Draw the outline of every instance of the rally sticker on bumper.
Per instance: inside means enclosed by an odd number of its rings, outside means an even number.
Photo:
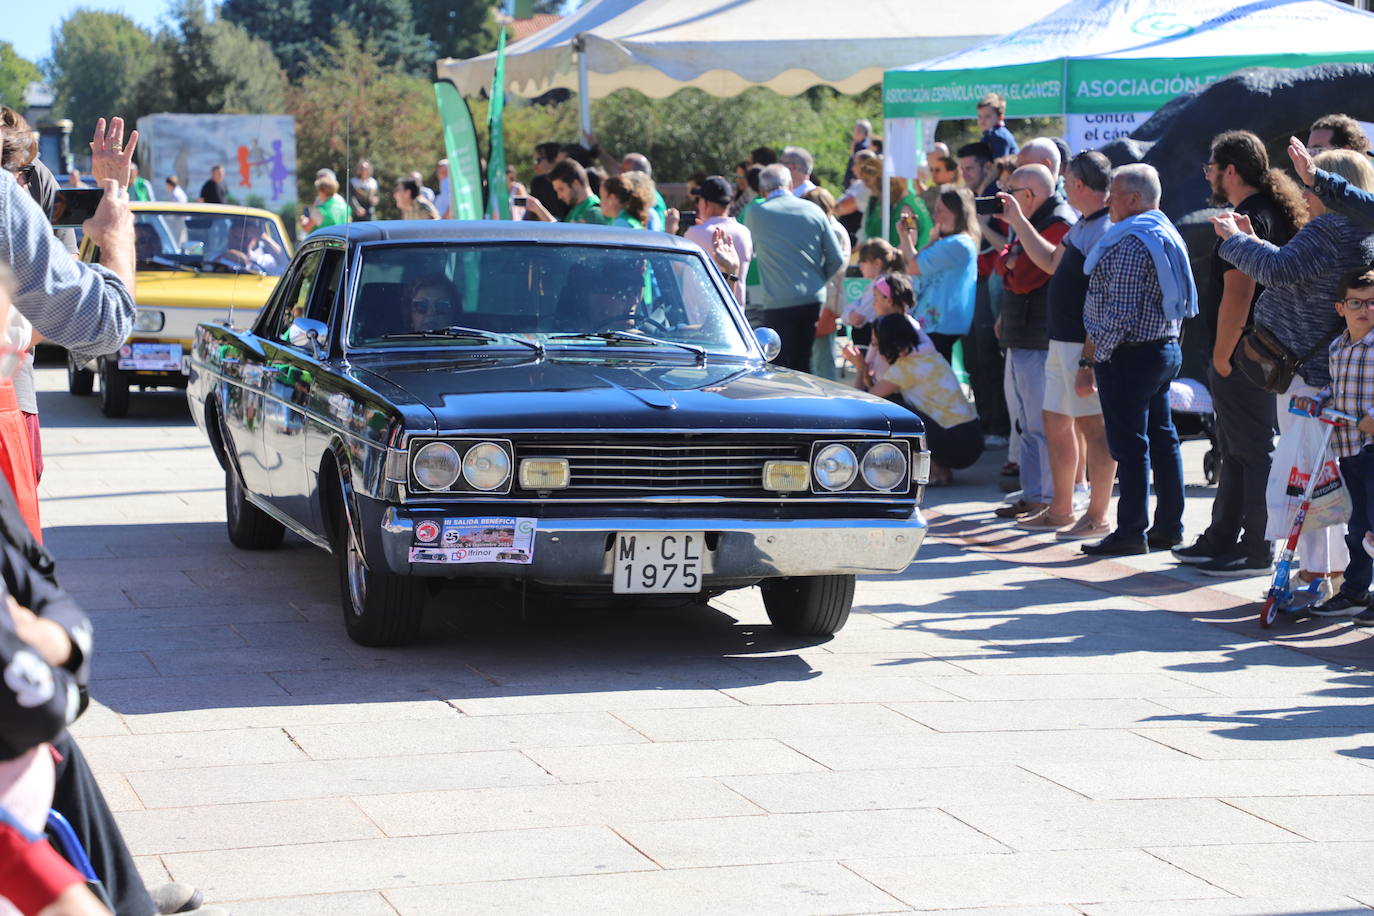
[[[506,517],[469,517],[463,518],[424,519],[416,522],[409,557],[411,562],[456,564],[479,563],[505,563],[528,564],[532,562],[537,519]]]

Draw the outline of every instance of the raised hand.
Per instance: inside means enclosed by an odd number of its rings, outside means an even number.
[[[1306,185],[1310,187],[1315,183],[1316,169],[1314,158],[1302,142],[1295,136],[1290,136],[1288,148],[1288,153],[1299,179]]]
[[[717,266],[725,273],[735,275],[739,273],[740,261],[733,237],[723,227],[717,226],[712,229],[712,247],[711,254]]]
[[[91,173],[98,184],[107,179],[115,180],[122,187],[127,187],[131,181],[131,165],[139,137],[138,130],[131,131],[126,145],[124,141],[124,120],[116,115],[107,123],[103,117],[98,120],[90,145],[91,153]]]

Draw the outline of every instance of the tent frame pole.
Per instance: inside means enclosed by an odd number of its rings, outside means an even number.
[[[578,88],[580,125],[582,134],[586,136],[592,133],[588,70],[587,65],[585,36],[579,34],[574,38],[573,46],[577,54],[578,70]]]
[[[891,178],[893,177],[891,152],[885,147],[883,158],[882,184],[881,191],[882,239],[887,240],[891,235]],[[884,129],[885,145],[890,139],[886,119],[884,119]]]

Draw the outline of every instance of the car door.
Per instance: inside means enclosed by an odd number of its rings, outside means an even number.
[[[307,460],[306,439],[312,413],[312,392],[328,358],[327,350],[307,341],[292,342],[288,331],[295,318],[307,318],[328,325],[341,282],[344,253],[342,248],[321,246],[308,253],[302,261],[302,280],[276,320],[274,332],[263,345],[272,374],[271,389],[272,408],[263,425],[264,451],[270,462],[271,500],[279,510],[309,530],[319,531],[318,510],[313,496],[318,469]]]

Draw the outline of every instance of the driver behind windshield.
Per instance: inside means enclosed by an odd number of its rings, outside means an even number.
[[[443,329],[457,324],[461,299],[458,290],[444,274],[432,274],[415,281],[406,300],[409,310],[409,317],[406,330],[413,332]]]
[[[163,252],[161,241],[155,228],[149,223],[139,222],[134,225],[135,237],[135,248],[136,260],[140,262],[159,260]]]
[[[226,248],[206,260],[221,263],[234,268],[249,269],[274,276],[282,275],[288,259],[286,253],[280,244],[271,237],[270,228],[264,221],[257,219],[235,218],[230,221],[226,234]]]

